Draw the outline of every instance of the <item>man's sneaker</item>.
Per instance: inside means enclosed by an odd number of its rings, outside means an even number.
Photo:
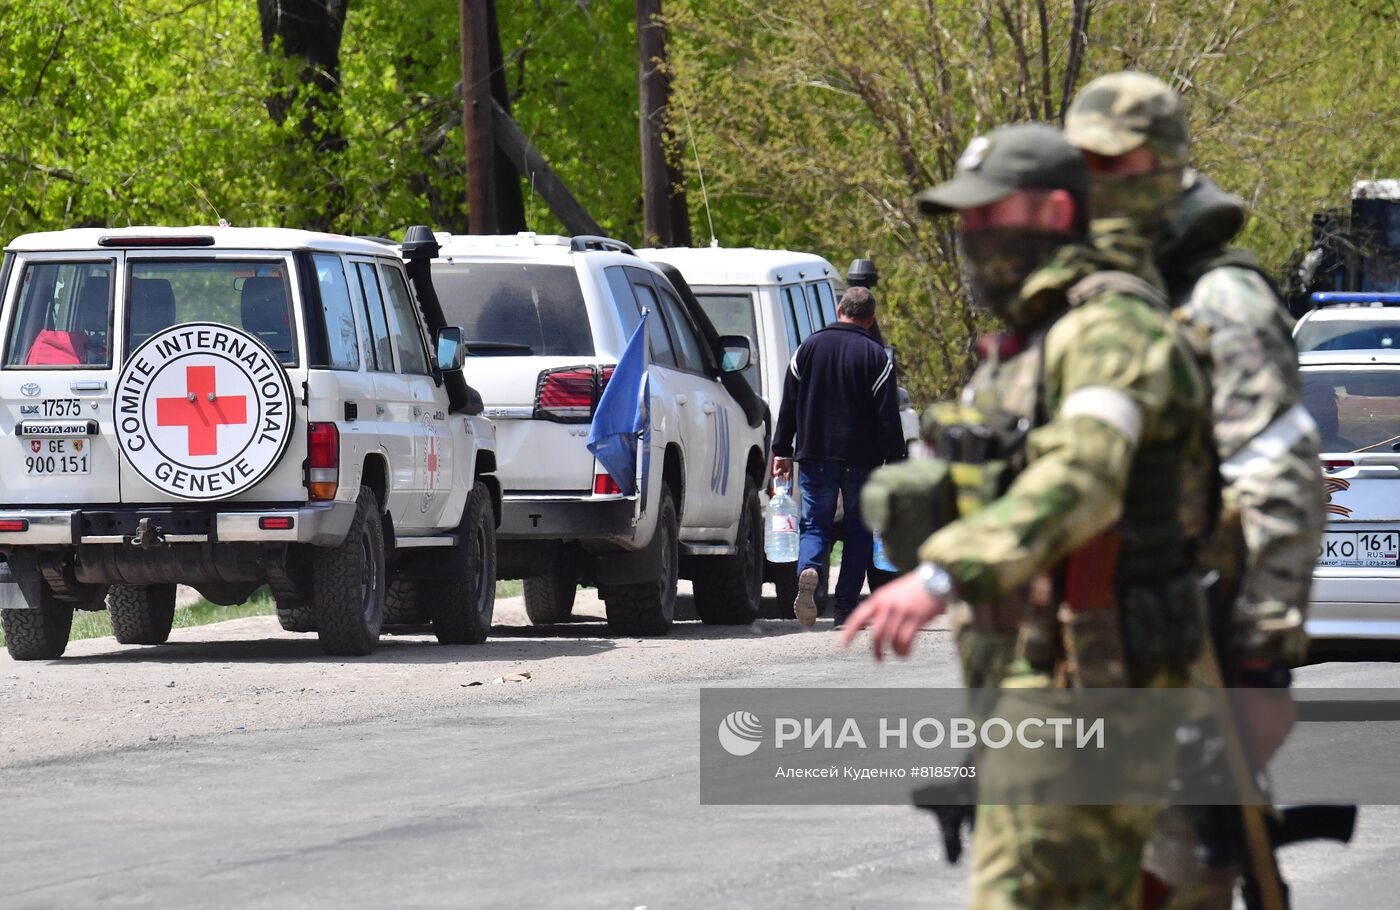
[[[797,588],[798,592],[793,605],[794,614],[800,623],[807,628],[814,627],[818,614],[814,593],[820,579],[817,569],[809,567],[802,570],[798,578]]]

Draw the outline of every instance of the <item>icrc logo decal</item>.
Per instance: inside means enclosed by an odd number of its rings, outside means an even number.
[[[227,325],[200,322],[171,327],[155,334],[131,354],[115,386],[116,439],[128,463],[147,483],[171,495],[195,501],[232,496],[257,484],[278,464],[290,440],[294,418],[291,385],[275,355],[257,338]]]

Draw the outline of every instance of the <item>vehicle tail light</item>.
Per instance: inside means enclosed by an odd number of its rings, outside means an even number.
[[[335,423],[309,423],[308,428],[309,451],[308,464],[308,487],[311,500],[325,501],[334,499],[338,486],[339,452],[339,433]]]
[[[1325,470],[1329,472],[1337,471],[1355,466],[1355,462],[1351,460],[1325,460],[1323,463]]]
[[[600,368],[585,366],[581,367],[568,367],[544,371],[539,376],[535,401],[535,417],[562,422],[586,422],[590,420],[603,391],[615,368],[611,366]]]
[[[259,528],[262,530],[291,530],[294,526],[294,519],[290,516],[264,516],[259,519]]]
[[[596,474],[593,492],[599,495],[614,495],[622,493],[620,487],[610,474],[605,473]]]
[[[23,532],[28,530],[28,519],[0,519],[0,532]]]

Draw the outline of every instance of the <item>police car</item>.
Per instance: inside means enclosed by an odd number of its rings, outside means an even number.
[[[161,644],[171,631],[176,583],[190,584],[215,603],[237,603],[269,584],[285,629],[317,632],[328,654],[363,655],[373,650],[386,617],[386,594],[404,611],[421,601],[443,642],[475,643],[487,637],[494,600],[494,530],[499,512],[492,423],[482,417],[462,374],[461,330],[444,324],[426,264],[438,247],[426,228],[410,229],[403,258],[382,242],[301,231],[220,227],[70,230],[21,236],[6,248],[0,271],[0,458],[0,614],[8,650],[17,659],[55,659],[65,650],[74,610],[108,610],[118,642]]]

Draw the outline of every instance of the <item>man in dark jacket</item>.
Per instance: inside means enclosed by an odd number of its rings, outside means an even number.
[[[814,595],[820,572],[837,537],[844,538],[841,570],[835,592],[834,619],[838,628],[855,607],[872,557],[873,538],[860,517],[860,490],[872,469],[905,456],[892,359],[870,332],[875,316],[875,299],[867,288],[853,286],[840,300],[837,322],[807,337],[790,361],[773,444],[773,474],[780,479],[791,479],[793,457],[800,463],[799,485],[801,500],[798,591],[794,604],[795,615],[804,626],[813,626],[817,615]],[[844,500],[844,523],[839,535],[835,526],[838,495]]]

